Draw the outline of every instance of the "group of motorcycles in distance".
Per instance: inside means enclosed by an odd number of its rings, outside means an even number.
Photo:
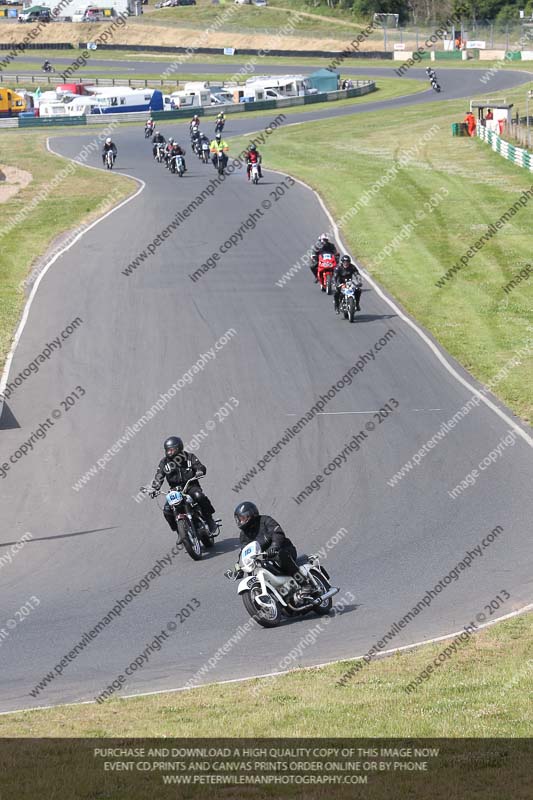
[[[355,316],[358,305],[358,298],[361,292],[363,284],[362,278],[359,274],[355,274],[337,288],[340,293],[339,306],[339,313],[352,324],[355,320]],[[336,288],[334,272],[338,265],[337,255],[332,251],[326,251],[319,253],[316,257],[318,266],[316,276],[322,292],[331,295],[335,292]]]
[[[439,84],[437,79],[436,72],[430,67],[426,68],[426,73],[430,81],[432,88],[438,93],[442,90]]]
[[[168,143],[162,136],[160,141],[154,141],[154,159],[159,163],[164,163],[167,169],[173,174],[178,174],[181,178],[186,170],[185,157],[186,150],[179,145],[174,139],[169,138]],[[203,164],[208,164],[211,156],[211,142],[208,136],[200,130],[198,125],[190,123],[190,134],[191,150]],[[224,153],[222,159],[218,153],[212,154],[215,159],[214,166],[218,169],[219,173],[223,172],[228,157]],[[147,122],[145,126],[144,133],[146,140],[159,135],[153,123]],[[225,121],[218,119],[215,128],[215,136],[223,130]]]

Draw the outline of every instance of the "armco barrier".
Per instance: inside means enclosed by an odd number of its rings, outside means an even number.
[[[266,53],[260,49],[246,49],[236,48],[233,54],[237,56],[277,56],[314,58],[319,57],[330,59],[334,59],[341,56],[345,59],[381,59],[392,60],[394,53],[387,51],[353,51],[349,52],[341,51],[297,50],[270,50]],[[188,54],[189,48],[151,45],[98,44],[98,50],[116,50],[138,52],[144,52],[165,53],[179,55]],[[225,55],[223,48],[198,47],[193,49],[195,54],[218,55]],[[85,49],[87,44],[79,42],[80,49]]]
[[[63,117],[19,117],[18,122],[19,128],[28,127],[64,126],[81,125],[87,125],[87,118],[84,116],[65,116]]]
[[[74,45],[70,43],[37,43],[33,42],[24,44],[24,50],[36,50],[43,49],[47,50],[70,49],[75,49]],[[13,48],[17,49],[17,42],[0,42],[0,50],[9,50]]]
[[[526,150],[517,146],[513,145],[506,141],[499,135],[483,126],[477,125],[477,134],[479,138],[489,144],[493,150],[508,160],[521,167],[533,172],[533,155]]]

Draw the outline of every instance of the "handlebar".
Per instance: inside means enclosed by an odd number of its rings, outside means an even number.
[[[183,488],[178,487],[169,490],[172,491],[177,490],[183,493],[185,493],[188,487],[191,482],[199,479],[205,477],[205,475],[195,475],[186,482]],[[166,491],[152,489],[154,488],[150,486],[143,486],[139,488],[141,492],[144,493],[154,492],[154,498],[164,493],[166,494]]]

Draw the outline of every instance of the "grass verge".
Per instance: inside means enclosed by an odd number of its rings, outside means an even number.
[[[3,365],[26,298],[24,282],[38,259],[61,234],[96,217],[131,193],[136,185],[132,180],[99,172],[82,167],[75,167],[73,173],[67,176],[18,224],[2,236],[12,218],[24,211],[28,205],[65,168],[68,162],[49,153],[44,145],[48,134],[18,131],[16,136],[4,137],[9,146],[2,149],[2,163],[26,170],[34,176],[29,185],[1,206],[0,241],[2,256],[0,263],[0,370]]]
[[[467,640],[416,692],[407,694],[403,687],[441,653],[448,643],[443,642],[375,661],[359,672],[344,687],[336,684],[354,662],[346,662],[309,670],[295,670],[286,675],[145,697],[111,700],[101,705],[67,706],[8,714],[0,717],[0,737],[136,737],[140,736],[169,737],[263,737],[272,735],[272,720],[276,719],[275,732],[277,737],[353,737],[355,731],[358,736],[393,737],[438,737],[527,737],[531,734],[526,691],[533,674],[533,614],[525,614],[484,630]]]

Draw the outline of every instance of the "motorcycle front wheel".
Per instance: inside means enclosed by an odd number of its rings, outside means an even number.
[[[348,316],[350,323],[353,323],[355,318],[355,302],[354,300],[351,296],[348,300]]]
[[[329,614],[332,608],[333,600],[331,597],[324,601],[318,606],[313,609],[314,613],[320,616]],[[312,570],[313,578],[320,587],[321,594],[323,594],[330,589],[330,585],[322,575],[317,570]]]
[[[255,596],[260,594],[260,588],[256,588],[247,591],[242,594],[243,602],[247,612],[260,626],[267,628],[273,628],[278,626],[281,621],[281,610],[277,601],[273,596],[269,595],[270,605],[266,607],[259,605],[255,600]]]
[[[326,279],[326,291],[327,295],[331,295],[332,293],[332,276],[328,275]]]
[[[193,560],[197,561],[202,558],[202,553],[201,544],[195,532],[192,528],[189,520],[181,519],[177,521],[178,537],[178,541],[183,544],[187,552]]]

